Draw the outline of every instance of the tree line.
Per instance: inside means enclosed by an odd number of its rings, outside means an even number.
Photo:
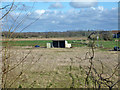
[[[73,31],[59,32],[21,32],[23,33],[17,32],[12,33],[14,32],[9,32],[5,31],[3,32],[2,33],[2,37],[6,37],[4,38],[8,37],[11,38],[34,38],[32,37],[41,38],[53,38],[68,37],[89,37],[89,36],[92,32],[96,33],[99,37],[99,39],[108,40],[112,40],[113,39],[113,35],[111,31]],[[96,38],[97,40],[97,37]]]

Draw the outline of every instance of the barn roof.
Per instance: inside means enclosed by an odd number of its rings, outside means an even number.
[[[113,30],[112,33],[120,33],[120,30]]]

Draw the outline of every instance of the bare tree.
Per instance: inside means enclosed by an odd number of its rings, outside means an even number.
[[[0,17],[0,21],[1,20],[10,13],[14,5],[14,1],[16,0],[13,0],[12,4],[8,5],[5,6],[0,8],[0,10],[4,10],[8,7],[10,6],[10,7],[5,14],[2,15],[2,17]]]
[[[85,85],[87,85],[89,81],[90,76],[94,84],[93,87],[95,88],[99,88],[99,89],[107,87],[108,88],[110,89],[108,90],[112,90],[113,87],[118,88],[118,84],[120,81],[119,77],[117,76],[119,76],[119,68],[120,64],[118,61],[118,65],[117,63],[114,68],[112,73],[108,74],[105,78],[105,72],[104,74],[105,70],[105,64],[100,60],[95,61],[94,58],[95,52],[94,48],[95,44],[94,46],[95,43],[95,41],[93,38],[91,45],[91,51],[89,53],[89,57],[91,58],[88,58],[90,65],[89,67],[88,65],[88,70],[86,72]],[[99,62],[97,63],[100,64],[101,69],[101,73],[100,70],[97,69],[95,65],[95,62]],[[114,77],[118,77],[119,78],[117,79],[119,80],[114,80]],[[90,35],[94,34],[96,33],[93,33]],[[86,54],[87,56],[87,53]]]
[[[0,54],[2,54],[2,72],[0,72],[1,75],[2,73],[2,80],[1,87],[4,88],[9,88],[13,86],[17,81],[19,78],[20,80],[23,74],[24,74],[26,70],[30,68],[31,67],[27,68],[21,69],[16,73],[16,69],[20,67],[18,66],[23,66],[27,59],[27,58],[31,56],[32,51],[31,49],[24,55],[20,56],[20,57],[18,60],[17,57],[18,57],[17,54],[19,51],[14,54],[11,45],[8,43],[15,40],[13,39],[18,35],[17,33],[15,37],[11,39],[11,37],[16,31],[20,30],[20,32],[21,32],[30,26],[38,20],[40,19],[38,18],[37,18],[31,22],[29,23],[27,24],[29,25],[23,26],[25,22],[30,15],[29,13],[34,13],[33,9],[35,4],[33,1],[33,5],[29,9],[25,11],[26,15],[25,13],[23,17],[21,17],[25,7],[25,4],[18,3],[17,5],[16,5],[14,0],[13,0],[12,4],[4,6],[5,7],[0,8],[0,10],[4,10],[7,9],[7,12],[3,15],[2,16],[0,19],[1,20],[2,20],[7,23],[3,23],[3,27],[2,30],[4,31],[8,31],[8,33],[9,33],[7,37],[2,37],[4,38],[3,40],[4,46],[3,46],[1,51]],[[22,5],[22,7],[19,13],[16,18],[12,14],[12,12],[13,12],[21,7]],[[35,61],[31,66],[35,65],[36,62],[40,60],[41,56],[37,59],[33,56],[32,55],[32,59],[30,63],[34,60]],[[14,22],[10,25],[8,24],[9,20],[10,19]],[[13,57],[16,58],[16,61],[12,60]],[[13,75],[13,78],[10,76]],[[9,9],[7,8],[10,7]]]

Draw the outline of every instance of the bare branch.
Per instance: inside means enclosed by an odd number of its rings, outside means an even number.
[[[14,0],[13,1],[13,2],[10,8],[0,19],[1,20],[6,16],[7,16],[13,7],[14,3]]]

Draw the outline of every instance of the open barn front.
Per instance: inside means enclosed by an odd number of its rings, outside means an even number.
[[[65,48],[65,40],[59,40],[61,41],[55,40],[57,41],[53,41],[53,47],[56,48]]]

